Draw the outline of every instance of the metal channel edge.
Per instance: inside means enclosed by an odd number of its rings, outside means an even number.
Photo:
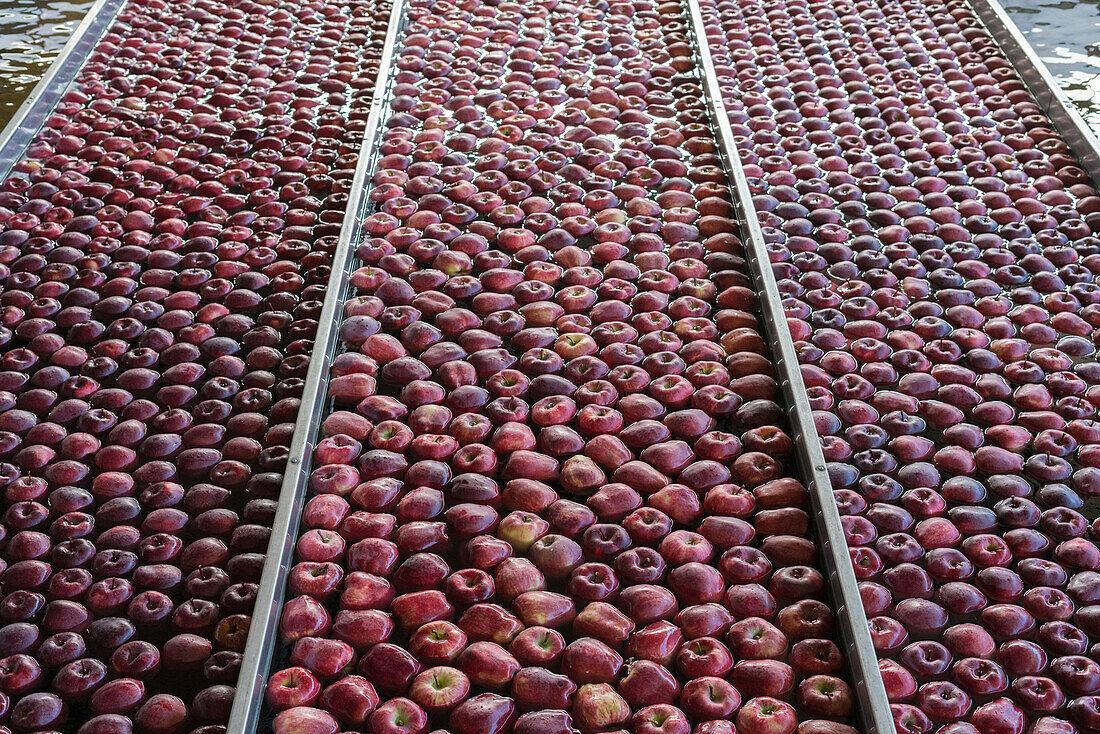
[[[969,4],[1007,60],[1014,68],[1034,98],[1077,157],[1081,166],[1095,184],[1100,185],[1100,140],[1062,90],[1052,74],[998,0],[968,0]]]
[[[326,410],[330,366],[336,354],[344,304],[348,295],[355,238],[360,231],[366,199],[365,193],[377,162],[378,144],[392,84],[392,66],[398,39],[404,25],[407,0],[393,0],[391,11],[368,118],[336,249],[333,254],[330,274],[295,428],[292,439],[252,618],[226,734],[251,734],[258,731],[266,681],[277,641],[276,635],[312,464],[312,450]]]
[[[18,109],[0,134],[0,179],[7,178],[15,165],[24,155],[29,146],[74,80],[77,74],[128,0],[97,0],[90,8],[54,61]]]
[[[860,721],[865,734],[894,734],[893,718],[851,562],[840,518],[801,373],[762,233],[722,97],[698,0],[686,0],[706,97],[716,129],[716,140],[732,190],[734,207],[745,236],[746,259],[760,298],[760,310],[792,428],[799,467],[808,487],[822,562],[836,608],[842,641],[857,700]]]

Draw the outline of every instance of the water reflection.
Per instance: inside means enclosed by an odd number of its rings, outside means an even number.
[[[0,0],[0,129],[4,126],[33,88],[65,44],[91,4],[90,0]]]
[[[1091,127],[1100,134],[1100,0],[1087,0],[1056,2],[1049,0],[1008,0],[1005,8],[1071,99],[1078,104]]]

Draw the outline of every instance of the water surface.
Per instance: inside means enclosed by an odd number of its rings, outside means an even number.
[[[1055,0],[1003,0],[1007,11],[1071,99],[1079,106],[1084,116],[1095,131],[1100,135],[1100,0],[1059,1]]]
[[[65,44],[91,4],[91,0],[0,0],[0,129],[4,126],[36,84]]]

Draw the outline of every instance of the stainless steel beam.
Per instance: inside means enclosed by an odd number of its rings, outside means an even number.
[[[292,441],[255,606],[227,730],[229,734],[254,734],[260,725],[266,681],[278,639],[277,630],[312,466],[312,451],[322,422],[328,409],[327,391],[330,367],[339,347],[339,333],[354,260],[354,252],[369,205],[366,194],[377,162],[377,152],[392,85],[391,69],[399,36],[405,22],[406,0],[394,0],[380,61],[369,114],[337,246],[333,255],[331,270]]]
[[[780,295],[746,177],[739,156],[720,88],[698,0],[685,0],[688,6],[703,89],[711,113],[717,147],[725,163],[736,216],[741,225],[746,258],[760,301],[760,312],[791,426],[801,476],[808,488],[823,571],[827,578],[838,619],[838,626],[858,705],[863,731],[869,734],[894,734],[893,720],[853,569],[826,465],[792,339],[786,321]]]

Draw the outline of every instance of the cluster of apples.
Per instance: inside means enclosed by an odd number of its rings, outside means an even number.
[[[383,3],[136,0],[125,6],[11,176],[0,187],[0,732],[78,731],[83,734],[223,732],[236,682],[331,259],[356,162],[389,14]]]
[[[968,5],[960,0],[782,0],[778,2],[703,2],[711,45],[798,351],[885,681],[899,732],[959,734],[1062,734],[1100,729],[1100,551],[1091,506],[1100,490],[1100,369],[1095,356],[1100,313],[1100,196]]]
[[[340,330],[344,352],[334,359],[328,391],[333,409],[323,422],[279,630],[283,648],[265,691],[277,734],[328,734],[351,729],[380,734],[558,734],[623,731],[639,734],[849,734],[854,705],[811,532],[807,491],[792,474],[793,448],[766,343],[698,77],[684,5],[677,1],[500,2],[418,0],[410,4],[370,197],[377,209],[366,218]]]

